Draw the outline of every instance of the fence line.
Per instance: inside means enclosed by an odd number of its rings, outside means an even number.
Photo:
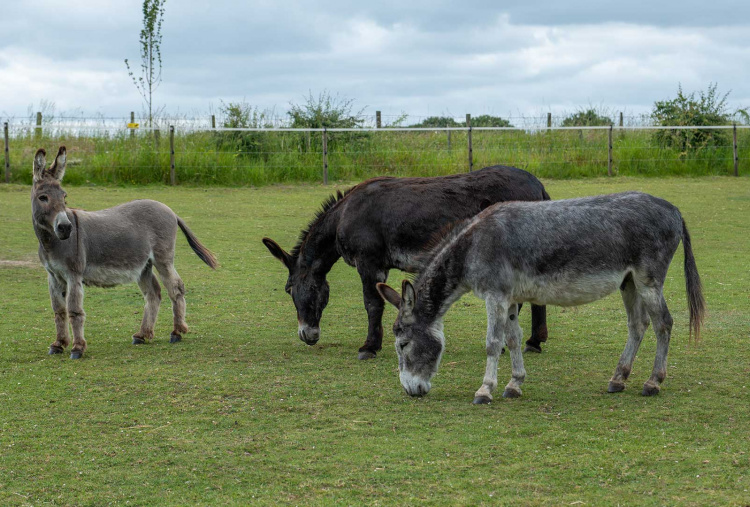
[[[318,157],[323,182],[327,185],[331,163],[340,168],[355,167],[354,163],[346,163],[341,157],[358,157],[359,164],[368,156],[387,154],[396,157],[416,153],[414,148],[386,150],[382,152],[340,148],[331,153],[331,142],[336,143],[339,138],[331,135],[347,133],[375,133],[380,134],[412,132],[418,133],[433,132],[447,134],[443,140],[426,138],[429,144],[423,151],[443,158],[441,164],[456,165],[459,159],[452,160],[451,156],[458,153],[451,143],[451,132],[465,133],[467,137],[465,167],[470,172],[474,168],[476,155],[499,154],[499,147],[520,154],[526,149],[528,161],[535,157],[545,166],[590,166],[601,163],[607,167],[607,175],[613,176],[615,162],[613,142],[614,133],[641,131],[732,131],[731,156],[723,157],[719,150],[731,149],[727,146],[704,146],[704,153],[709,153],[711,162],[733,161],[733,175],[738,176],[740,160],[737,135],[741,131],[750,129],[750,125],[684,126],[625,126],[619,125],[562,127],[549,124],[545,127],[473,127],[471,115],[466,114],[466,127],[398,127],[302,128],[280,127],[268,128],[184,127],[173,125],[157,127],[115,127],[73,124],[66,125],[44,124],[40,118],[37,124],[17,126],[4,122],[5,183],[11,181],[10,144],[16,139],[32,139],[38,143],[44,133],[84,137],[89,132],[91,139],[136,139],[135,135],[138,131],[153,136],[153,145],[158,153],[161,131],[167,129],[169,137],[169,171],[168,182],[173,185],[177,184],[179,168],[205,167],[201,164],[180,163],[175,155],[211,156],[211,150],[193,150],[187,145],[182,149],[175,149],[175,134],[212,133],[297,133],[305,136],[307,151],[293,140],[286,147],[281,139],[281,150],[230,150],[233,155],[279,156],[286,157],[282,162],[284,168],[295,167],[291,157],[299,157],[301,167]],[[502,140],[491,145],[475,145],[475,134],[492,132],[518,132],[520,137],[508,141]],[[544,132],[579,132],[580,142],[570,137],[560,139],[552,138],[545,144],[531,145],[533,139],[545,139]],[[598,142],[593,138],[584,141],[583,132],[607,132],[606,141]],[[636,146],[639,153],[664,152],[664,147],[643,145]],[[623,163],[660,161],[664,158],[643,158],[623,159]],[[220,149],[216,148],[214,169],[233,167],[219,162]],[[564,156],[571,155],[575,160],[549,160],[553,151]],[[316,142],[323,152],[312,148],[311,133],[321,134]],[[692,161],[704,159],[681,154],[679,161]],[[152,162],[155,170],[159,165],[157,153]],[[379,162],[372,167],[387,167],[388,163]],[[392,138],[388,145],[396,143]],[[98,131],[105,134],[97,137]],[[596,154],[601,151],[600,159]],[[361,145],[348,146],[355,148]]]

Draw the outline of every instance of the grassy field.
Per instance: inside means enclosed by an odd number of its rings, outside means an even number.
[[[206,186],[260,186],[277,183],[321,182],[323,177],[322,137],[320,133],[282,132],[179,132],[175,134],[175,170],[177,183]],[[12,182],[31,184],[30,168],[35,151],[41,146],[53,154],[61,143],[68,147],[68,183],[122,185],[170,183],[170,148],[166,130],[162,132],[158,144],[151,132],[140,132],[132,138],[128,132],[50,130],[38,139],[28,130],[13,131],[9,144]],[[329,179],[351,181],[386,174],[400,176],[430,176],[469,171],[467,133],[462,131],[444,132],[440,131],[412,132],[383,129],[377,132],[328,133]],[[556,131],[474,131],[472,138],[474,169],[501,162],[531,171],[539,177],[561,179],[600,177],[607,175],[608,153],[608,132],[604,130],[560,130]],[[723,145],[685,150],[661,146],[654,139],[656,131],[614,131],[612,140],[613,174],[621,176],[700,176],[733,174],[734,165],[730,131],[722,131]],[[739,174],[750,173],[750,130],[740,129],[738,133]]]
[[[37,243],[31,225],[28,186],[0,184],[0,312],[0,505],[181,505],[308,504],[721,505],[750,505],[750,262],[750,179],[708,177],[687,179],[623,178],[544,182],[553,199],[635,189],[664,197],[679,206],[687,221],[710,312],[700,344],[689,343],[681,247],[669,273],[665,293],[675,320],[666,382],[657,398],[639,396],[654,359],[655,338],[649,329],[625,393],[606,394],[606,386],[627,338],[626,316],[618,294],[582,308],[549,308],[550,339],[542,355],[526,355],[527,380],[521,398],[476,407],[470,403],[484,376],[484,302],[467,294],[446,316],[447,349],[429,396],[412,400],[400,389],[390,327],[396,310],[387,308],[385,348],[374,361],[360,362],[355,358],[366,333],[366,319],[356,270],[339,262],[329,276],[331,296],[318,346],[308,347],[297,338],[294,306],[283,290],[286,272],[259,242],[267,234],[289,248],[320,203],[336,186],[269,186],[259,189],[137,187],[133,188],[68,187],[68,205],[95,210],[136,198],[153,198],[169,204],[217,256],[222,266],[212,273],[178,236],[176,265],[187,287],[189,333],[180,344],[168,344],[172,316],[165,297],[153,343],[134,347],[129,340],[140,324],[143,302],[136,285],[86,291],[88,351],[81,361],[46,354],[55,331],[44,274],[36,256]],[[509,357],[500,360],[501,384],[510,377]],[[523,311],[521,324],[528,336],[530,313]],[[401,273],[391,272],[391,282],[399,283]]]

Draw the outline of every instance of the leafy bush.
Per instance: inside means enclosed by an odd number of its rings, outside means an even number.
[[[471,123],[472,127],[512,127],[513,125],[507,120],[500,117],[488,115],[480,115],[476,117],[471,117]]]
[[[589,126],[610,126],[614,124],[609,117],[601,115],[593,108],[590,108],[586,110],[581,110],[563,119],[561,126],[566,127]]]
[[[227,103],[223,102],[219,110],[224,118],[222,124],[224,128],[273,128],[272,111],[263,111],[245,102],[231,102]],[[261,132],[219,132],[216,138],[219,149],[235,151],[238,155],[266,156],[269,150],[267,146],[270,137]]]
[[[424,128],[465,127],[465,123],[460,123],[456,121],[451,117],[443,116],[431,116],[426,118],[420,122],[409,126],[411,127],[420,128]]]
[[[687,95],[683,92],[681,84],[678,88],[677,98],[655,102],[651,115],[655,125],[666,126],[713,126],[728,125],[732,123],[732,116],[739,114],[747,118],[747,111],[743,109],[732,111],[728,110],[727,99],[729,92],[721,96],[717,91],[717,84],[711,84],[706,92],[700,91],[697,97],[695,92]],[[723,130],[691,129],[689,130],[659,130],[654,133],[654,138],[659,145],[677,149],[684,153],[701,150],[707,148],[728,146],[730,142],[729,132]]]
[[[315,98],[311,93],[306,97],[304,105],[291,103],[288,113],[292,128],[352,128],[364,126],[363,109],[355,113],[352,112],[354,100],[343,98],[338,95],[332,96],[328,91],[324,91]]]

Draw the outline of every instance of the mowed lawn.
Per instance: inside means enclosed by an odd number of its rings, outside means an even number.
[[[327,194],[346,185],[216,189],[152,187],[126,188],[67,187],[69,206],[95,210],[138,198],[153,198],[170,205],[217,256],[221,265],[214,273],[199,260],[178,234],[176,266],[187,287],[189,333],[180,344],[170,345],[171,311],[165,291],[154,342],[143,346],[130,345],[140,322],[144,303],[136,284],[109,289],[87,288],[85,296],[87,352],[81,361],[46,354],[55,332],[44,270],[39,265],[31,222],[28,186],[0,186],[0,505],[166,505],[323,504],[706,505],[750,505],[750,178],[610,179],[544,182],[554,199],[636,189],[668,199],[681,209],[689,228],[709,310],[701,342],[689,343],[681,246],[669,272],[665,292],[674,320],[667,378],[658,397],[644,398],[639,394],[654,362],[655,337],[649,328],[625,393],[607,394],[606,387],[626,340],[627,324],[619,293],[585,307],[548,309],[550,337],[541,355],[525,354],[527,377],[521,398],[478,407],[470,404],[484,374],[486,321],[483,302],[469,294],[454,305],[445,318],[446,350],[431,392],[422,399],[409,398],[400,387],[391,326],[397,312],[386,309],[384,348],[374,361],[357,361],[357,350],[366,336],[366,319],[357,272],[340,261],[329,275],[331,295],[318,345],[309,348],[298,339],[294,306],[283,290],[287,270],[266,251],[260,240],[269,235],[288,250]],[[508,355],[500,360],[499,380],[503,386],[511,376]],[[530,314],[524,307],[521,323],[528,337]],[[392,271],[389,282],[398,286],[402,274]]]

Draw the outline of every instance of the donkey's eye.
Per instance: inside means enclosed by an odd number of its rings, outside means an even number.
[[[48,202],[48,197],[46,195],[42,195],[37,198],[42,202]]]

